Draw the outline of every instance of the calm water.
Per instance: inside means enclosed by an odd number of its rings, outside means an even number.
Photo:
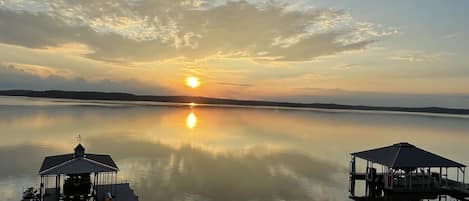
[[[0,200],[19,200],[22,187],[39,184],[37,172],[44,156],[71,152],[77,142],[76,135],[82,135],[82,143],[89,153],[106,153],[111,155],[121,169],[119,179],[130,181],[142,201],[168,201],[191,200],[227,201],[308,200],[318,201],[335,200],[347,200],[349,153],[405,141],[448,157],[465,164],[469,164],[468,150],[469,140],[469,118],[462,117],[377,113],[269,109],[205,107],[201,106],[127,103],[101,103],[20,98],[0,97]]]

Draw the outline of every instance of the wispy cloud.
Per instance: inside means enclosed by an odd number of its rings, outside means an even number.
[[[340,70],[347,70],[352,68],[358,66],[358,64],[338,64],[340,65],[336,65],[332,67],[333,69]]]
[[[436,61],[440,60],[443,54],[436,54],[420,52],[413,52],[409,53],[399,54],[395,56],[389,57],[389,59],[393,60],[409,62],[429,62]]]
[[[443,36],[443,38],[448,39],[452,39],[458,37],[458,33],[451,33],[453,34],[448,34]]]
[[[36,76],[42,79],[47,79],[47,78],[56,76],[57,77],[61,77],[65,79],[72,79],[78,76],[73,72],[74,71],[63,69],[58,69],[50,67],[45,66],[28,64],[16,63],[0,63],[0,67],[3,67],[5,71],[6,70],[10,72],[15,72],[27,74],[34,76]]]
[[[250,87],[254,85],[250,84],[236,83],[224,82],[218,82],[215,84],[227,86],[242,87]]]

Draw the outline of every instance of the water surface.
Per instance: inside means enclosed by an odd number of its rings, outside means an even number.
[[[70,101],[11,97],[0,97],[0,200],[20,200],[21,188],[39,184],[37,172],[44,156],[71,152],[77,142],[76,136],[80,134],[87,152],[111,154],[120,169],[119,179],[129,181],[142,201],[165,200],[249,201],[290,200],[306,201],[347,200],[349,153],[406,141],[468,165],[467,149],[469,141],[469,118],[454,116],[442,116],[371,112],[300,110],[275,108],[211,107],[177,104],[153,104],[133,102],[126,103]]]

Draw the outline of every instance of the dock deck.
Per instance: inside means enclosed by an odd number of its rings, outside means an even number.
[[[469,184],[464,184],[460,182],[454,180],[443,178],[439,182],[437,178],[433,178],[425,175],[417,176],[413,175],[413,182],[410,187],[405,178],[401,178],[399,177],[393,179],[395,183],[392,189],[384,189],[388,195],[399,195],[402,197],[408,198],[414,196],[420,198],[424,197],[429,198],[435,198],[439,195],[447,195],[462,201],[469,201]],[[366,173],[350,173],[350,179],[355,181],[360,180],[366,180]],[[350,196],[351,199],[356,200],[368,200],[370,199],[366,197],[354,196]],[[383,174],[378,173],[376,176],[378,181],[384,182]],[[380,198],[374,198],[370,200],[381,200]],[[385,200],[383,196],[382,200]]]
[[[106,185],[97,185],[97,200],[94,201],[105,201],[105,193],[108,191],[99,190],[100,189],[111,189],[113,188],[116,193],[113,199],[113,201],[138,201],[138,197],[132,189],[128,183],[120,183],[122,184]],[[44,197],[44,201],[56,201],[63,200],[63,197],[57,198],[56,188],[47,188],[46,191],[47,196]],[[92,197],[90,200],[94,200]]]

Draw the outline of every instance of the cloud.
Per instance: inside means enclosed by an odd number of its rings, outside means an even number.
[[[172,94],[172,91],[166,88],[155,85],[148,85],[135,80],[112,81],[108,79],[92,80],[86,79],[71,71],[67,70],[61,70],[50,67],[36,65],[12,63],[0,63],[0,90],[15,89],[51,90],[52,89],[64,90],[91,91],[110,91],[127,92],[143,94]]]
[[[440,54],[431,54],[420,52],[416,52],[412,53],[402,54],[390,57],[389,59],[393,60],[409,62],[429,62],[436,61],[440,59],[442,55]]]
[[[452,39],[457,38],[459,34],[457,33],[451,33],[453,34],[448,34],[443,36],[444,39]]]
[[[338,64],[340,65],[336,65],[332,67],[333,69],[340,70],[348,70],[354,67],[358,66],[358,64]]]
[[[250,84],[236,83],[224,82],[218,82],[215,84],[227,86],[242,87],[250,87],[254,85]]]
[[[28,64],[14,63],[5,63],[4,66],[0,66],[1,67],[2,67],[7,70],[6,71],[22,73],[38,77],[42,79],[46,79],[47,78],[56,76],[57,77],[62,77],[65,79],[71,79],[77,76],[75,73],[69,70],[65,70],[57,69],[49,67],[37,65]]]
[[[80,44],[87,47],[92,51],[86,53],[87,57],[99,60],[112,61],[149,61],[181,58],[192,60],[214,57],[237,58],[272,61],[309,61],[321,56],[336,54],[342,52],[363,49],[380,38],[395,33],[390,29],[364,22],[357,22],[347,12],[323,8],[293,9],[292,4],[272,1],[255,3],[244,1],[211,2],[207,1],[168,0],[154,1],[147,0],[133,1],[122,0],[114,1],[74,1],[56,0],[54,1],[29,1],[27,6],[19,6],[26,3],[5,1],[0,10],[0,42],[35,48],[42,48],[61,45],[65,43]]]

